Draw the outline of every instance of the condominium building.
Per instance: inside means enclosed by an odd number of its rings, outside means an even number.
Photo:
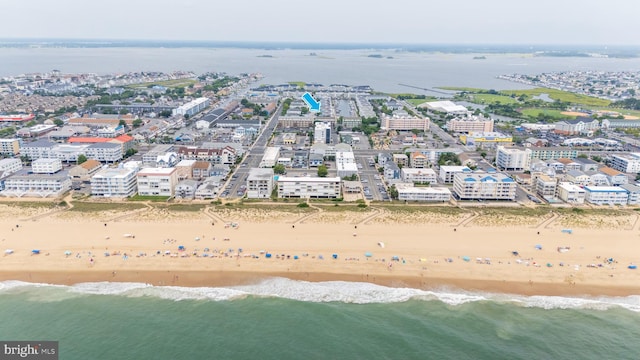
[[[599,172],[603,174],[607,177],[608,182],[611,186],[615,186],[627,184],[629,181],[627,175],[619,171],[609,167],[604,167],[599,169]]]
[[[640,204],[640,187],[636,185],[632,184],[625,184],[620,186],[620,188],[622,188],[626,190],[628,194],[628,204],[631,205],[636,205]]]
[[[583,204],[585,200],[586,195],[586,191],[581,187],[577,185],[571,183],[565,182],[561,182],[557,187],[557,192],[558,198],[565,202],[572,204]]]
[[[610,167],[619,171],[626,173],[640,173],[640,153],[630,153],[628,154],[615,154],[611,156]]]
[[[137,171],[136,168],[129,168],[124,167],[120,168],[109,168],[101,170],[91,177],[91,192],[92,196],[107,197],[126,197],[133,196],[137,191],[136,176]]]
[[[61,160],[57,159],[49,159],[43,158],[41,159],[37,159],[32,162],[32,172],[42,174],[52,174],[62,170],[62,164]]]
[[[28,143],[24,143],[21,149],[21,155],[25,156],[32,160],[43,158],[52,158],[53,149],[56,147],[56,143],[50,141],[44,140],[40,140]]]
[[[467,116],[469,117],[455,118],[448,121],[446,126],[449,131],[459,133],[482,132],[494,132],[494,119],[486,118],[482,116]]]
[[[452,166],[444,165],[440,166],[439,175],[439,179],[441,183],[453,183],[455,175],[459,173],[470,173],[473,171],[466,166]]]
[[[273,169],[269,168],[252,168],[249,172],[247,179],[247,198],[269,198],[272,194],[274,183],[274,174]]]
[[[528,170],[530,170],[531,154],[531,149],[526,149],[506,148],[503,146],[498,146],[496,154],[496,165],[498,169],[502,171],[521,172]]]
[[[427,201],[446,202],[450,200],[451,196],[451,192],[448,188],[440,187],[415,187],[410,184],[396,184],[396,188],[398,192],[398,199],[406,201]]]
[[[175,187],[178,181],[177,176],[177,170],[174,168],[142,168],[137,174],[137,180],[138,194],[144,196],[173,196]]]
[[[283,198],[338,198],[341,194],[340,177],[280,177],[277,179],[278,197]]]
[[[551,198],[555,197],[557,183],[556,179],[544,174],[540,174],[535,176],[535,183],[534,185],[536,193],[545,198],[551,199]]]
[[[4,155],[13,156],[20,153],[20,140],[18,139],[0,139],[0,154]]]
[[[411,167],[414,168],[420,169],[427,168],[429,162],[427,156],[420,152],[411,152],[410,159]]]
[[[328,144],[332,143],[331,138],[331,123],[327,122],[315,122],[314,137],[314,143],[319,143]]]
[[[278,147],[267,147],[265,150],[263,157],[259,165],[259,167],[264,168],[271,168],[275,166],[279,157],[280,153],[280,148]]]
[[[595,131],[600,130],[599,121],[592,118],[581,117],[571,120],[563,120],[555,123],[555,128],[554,132],[558,134],[567,135],[576,135],[581,134],[585,135],[592,136]]]
[[[471,132],[468,134],[460,136],[460,142],[468,146],[473,146],[487,144],[499,144],[510,143],[513,141],[512,137],[498,132]]]
[[[211,104],[211,100],[208,98],[202,97],[193,100],[177,108],[172,111],[174,116],[177,115],[185,115],[192,116],[207,108]]]
[[[428,169],[403,168],[401,168],[401,178],[403,182],[410,183],[423,183],[435,184],[437,181],[437,176],[434,170],[427,168]]]
[[[624,205],[628,203],[629,194],[624,188],[615,186],[585,186],[584,189],[586,192],[585,200],[591,204],[600,205]]]
[[[41,174],[29,173],[23,169],[18,172],[6,178],[4,184],[5,188],[0,195],[8,197],[57,197],[63,194],[69,190],[71,186],[71,179],[66,171],[62,171],[52,174]]]
[[[8,158],[4,159],[0,159],[0,178],[4,177],[17,172],[22,169],[22,163],[20,159],[12,158]]]
[[[577,150],[565,147],[530,147],[531,153],[531,158],[534,159],[546,160],[562,158],[576,159],[578,155],[578,151]]]
[[[461,200],[514,200],[517,186],[514,180],[505,174],[499,173],[492,174],[480,173],[466,174],[468,173],[458,173],[454,175],[453,186],[453,193]]]
[[[423,131],[428,131],[430,123],[430,119],[426,117],[422,118],[402,113],[403,114],[384,115],[381,120],[381,128],[388,130],[411,130],[415,129]]]

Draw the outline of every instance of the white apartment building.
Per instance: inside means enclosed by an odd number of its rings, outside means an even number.
[[[91,195],[101,197],[127,197],[135,195],[137,189],[136,178],[137,168],[133,167],[124,167],[120,168],[109,168],[101,170],[91,177]]]
[[[496,154],[496,165],[498,169],[502,171],[521,172],[528,170],[530,170],[531,154],[531,149],[524,149],[506,148],[503,146],[498,146]]]
[[[23,144],[21,151],[21,155],[25,156],[32,160],[43,158],[53,158],[52,153],[56,143],[50,141],[42,140]]]
[[[586,192],[585,200],[591,204],[600,205],[626,205],[628,202],[629,193],[622,187],[604,186],[585,186],[584,189]]]
[[[640,153],[630,153],[628,154],[616,154],[611,156],[611,160],[610,167],[619,171],[626,173],[640,173]]]
[[[544,174],[539,174],[541,175],[536,175],[536,178],[534,186],[536,193],[545,198],[551,198],[555,197],[556,191],[557,183],[556,179]]]
[[[177,170],[174,168],[142,168],[137,174],[137,180],[138,194],[142,196],[174,196],[174,190],[177,184]]]
[[[423,131],[429,131],[430,119],[426,117],[422,118],[405,114],[393,114],[392,116],[384,115],[381,120],[381,128],[388,130],[408,130],[417,129]]]
[[[581,187],[571,183],[565,182],[561,182],[557,188],[557,192],[558,198],[565,202],[572,204],[583,204],[585,200],[586,195],[586,191]]]
[[[280,148],[278,147],[267,147],[265,150],[263,157],[259,165],[260,168],[271,168],[275,166],[279,157],[280,152]]]
[[[211,104],[211,100],[208,98],[202,97],[191,101],[173,110],[173,115],[185,115],[192,116],[207,108]]]
[[[398,192],[398,199],[404,201],[423,201],[448,202],[451,198],[451,192],[448,188],[438,187],[415,187],[410,184],[396,184],[396,188]]]
[[[13,156],[20,153],[20,140],[18,139],[0,139],[0,154],[4,155]]]
[[[491,174],[481,173],[475,173],[471,174],[463,173],[458,173],[454,175],[453,186],[453,193],[461,200],[514,200],[516,192],[517,183],[507,175],[500,173]]]
[[[341,188],[340,184],[341,180],[339,177],[280,177],[277,179],[278,193],[278,197],[283,198],[338,198],[341,194]]]
[[[5,186],[4,190],[0,192],[0,195],[8,197],[57,197],[68,191],[71,187],[71,179],[66,171],[61,171],[54,174],[30,174],[22,170],[5,179]]]
[[[90,159],[94,159],[103,163],[114,163],[120,161],[123,157],[123,148],[121,144],[115,143],[96,143],[88,146],[85,152],[85,156]]]
[[[403,182],[410,183],[423,183],[435,184],[437,181],[437,176],[434,170],[428,168],[424,169],[408,168],[405,167],[401,169],[401,178]]]
[[[43,158],[32,161],[32,173],[48,174],[52,174],[62,170],[62,163],[60,159],[49,159]]]
[[[20,159],[12,158],[8,158],[4,159],[0,159],[0,178],[4,177],[17,172],[22,169],[22,163]]]
[[[249,172],[246,182],[247,182],[247,198],[269,198],[272,194],[274,183],[274,174],[273,169],[269,168],[252,168]]]
[[[631,205],[636,205],[640,204],[640,187],[633,184],[625,184],[620,186],[620,188],[622,188],[626,190],[628,194],[628,204]]]
[[[315,122],[314,137],[314,143],[331,144],[331,123],[327,122]]]
[[[455,175],[459,173],[472,173],[471,169],[465,166],[448,166],[442,165],[444,166],[440,166],[439,174],[439,178],[441,183],[453,183]]]
[[[494,119],[486,118],[482,116],[467,116],[469,117],[455,118],[448,121],[446,126],[449,131],[459,133],[482,132],[494,132]]]

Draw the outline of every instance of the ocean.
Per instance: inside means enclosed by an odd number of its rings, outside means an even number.
[[[365,283],[328,282],[316,283],[275,278],[252,285],[218,288],[157,287],[136,283],[88,283],[66,286],[7,281],[0,283],[0,340],[58,340],[60,359],[405,359],[637,359],[640,349],[640,296],[617,298],[573,298],[472,293],[451,290],[431,291],[401,288],[391,288]]]
[[[46,72],[55,69],[70,73],[122,73],[129,72],[190,70],[198,74],[206,72],[225,72],[232,75],[243,73],[261,73],[266,76],[260,83],[273,85],[294,81],[301,81],[325,84],[369,85],[378,91],[393,93],[410,92],[420,94],[440,96],[440,94],[399,85],[403,84],[430,89],[441,86],[457,86],[504,90],[530,88],[525,85],[498,79],[499,75],[516,73],[534,75],[538,73],[579,70],[610,71],[640,71],[640,58],[554,57],[535,57],[530,54],[500,53],[454,53],[406,51],[385,49],[276,49],[234,48],[108,47],[71,48],[63,47],[0,47],[0,77],[36,72]],[[482,60],[473,59],[476,55],[483,55],[487,58]],[[381,55],[380,59],[368,55]]]

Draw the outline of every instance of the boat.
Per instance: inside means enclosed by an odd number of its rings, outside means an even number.
[[[0,115],[0,122],[26,122],[35,119],[35,115],[33,114],[20,114],[18,115]]]

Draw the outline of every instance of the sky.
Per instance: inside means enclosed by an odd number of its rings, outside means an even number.
[[[297,0],[110,0],[100,1],[78,0],[0,0],[0,11],[3,15],[0,38],[43,38],[228,41],[340,43],[456,44],[511,44],[640,45],[640,39],[636,25],[640,2],[625,0],[545,0],[529,1],[507,0],[389,0],[323,0],[311,1]]]

